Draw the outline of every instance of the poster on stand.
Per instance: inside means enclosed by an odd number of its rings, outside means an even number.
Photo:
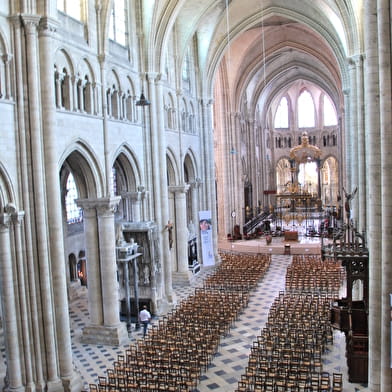
[[[215,264],[213,246],[212,232],[211,215],[211,211],[199,211],[199,222],[200,236],[202,251],[202,257],[204,266],[210,266]]]

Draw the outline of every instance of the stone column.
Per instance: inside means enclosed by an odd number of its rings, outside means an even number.
[[[377,27],[378,23],[376,1],[365,1],[364,6],[364,17],[365,77],[364,81],[365,95],[365,119],[367,182],[368,218],[367,230],[369,250],[369,359],[368,387],[371,392],[380,392],[381,372],[381,348],[383,344],[381,337],[380,328],[382,316],[381,298],[382,298],[381,286],[382,279],[381,260],[382,238],[379,233],[382,229],[381,183],[380,128],[380,99],[379,76],[378,41]]]
[[[205,210],[211,210],[213,236],[215,259],[218,260],[219,258],[217,251],[218,248],[217,243],[217,221],[215,199],[216,201],[215,178],[214,146],[214,137],[212,129],[212,100],[206,99],[202,99],[202,121],[203,145],[206,146],[204,155],[203,156],[203,166],[205,169],[205,182],[206,203]],[[230,148],[233,146],[229,144]],[[236,172],[232,170],[231,173]],[[235,196],[236,192],[233,193]]]
[[[4,54],[2,57],[3,63],[4,61],[5,79],[5,97],[6,99],[10,99],[11,97],[11,79],[10,64],[12,57],[12,56],[8,54]]]
[[[392,234],[390,228],[392,225],[392,167],[391,163],[392,139],[391,125],[392,121],[392,112],[391,103],[392,99],[391,84],[391,8],[390,0],[377,0],[378,14],[379,63],[380,91],[380,130],[381,174],[381,191],[382,219],[380,229],[382,242],[382,258],[381,271],[382,275],[381,296],[381,364],[381,392],[392,391],[392,379],[391,360],[392,362],[391,333],[390,295],[392,292],[392,266],[391,262],[392,246]]]
[[[349,194],[354,190],[358,183],[358,168],[357,164],[358,160],[357,127],[357,79],[355,62],[355,58],[349,58],[349,70],[350,88],[348,97],[350,100],[349,114],[349,127],[346,131],[346,159],[347,175],[346,182],[343,186]],[[352,214],[351,218],[357,219],[357,204],[353,200],[351,204]]]
[[[101,96],[102,108],[102,118],[103,138],[104,146],[105,168],[105,177],[106,181],[105,186],[105,196],[113,195],[113,188],[112,167],[110,159],[110,154],[108,124],[108,115],[109,112],[112,116],[111,108],[108,109],[108,105],[111,106],[111,99],[107,99],[106,94],[106,87],[107,89],[106,80],[106,59],[104,54],[101,54],[98,56],[100,65],[100,73],[102,84]]]
[[[167,183],[166,148],[166,144],[164,124],[164,112],[159,109],[163,107],[163,99],[162,82],[159,75],[150,75],[149,81],[150,85],[150,92],[154,91],[154,95],[155,105],[152,101],[151,132],[151,139],[154,143],[154,149],[153,153],[156,157],[153,174],[154,174],[154,188],[159,189],[160,193],[154,198],[158,199],[155,206],[156,212],[156,221],[159,228],[160,226],[162,232],[161,241],[162,245],[161,250],[162,262],[164,274],[165,295],[168,302],[172,304],[174,295],[172,285],[172,270],[171,257],[169,247],[169,240],[166,231],[162,231],[169,219],[168,212],[169,212]]]
[[[357,173],[358,197],[354,199],[356,211],[354,211],[354,217],[356,217],[358,224],[357,228],[361,233],[366,227],[366,212],[367,208],[366,203],[366,174],[365,143],[364,120],[364,90],[363,55],[354,56],[356,69],[356,79],[357,101],[356,105],[357,113],[356,117],[357,123],[357,166],[358,166]]]
[[[98,231],[97,216],[94,200],[77,200],[76,202],[79,207],[83,208],[83,216],[85,240],[86,260],[86,267],[88,287],[88,305],[90,324],[94,326],[98,326],[103,324],[102,294],[101,289],[101,278],[99,262],[99,250]]]
[[[33,343],[33,337],[31,333],[30,322],[30,309],[28,305],[28,299],[29,295],[28,290],[28,285],[26,285],[27,271],[26,273],[25,260],[22,242],[22,229],[21,224],[24,216],[24,212],[17,212],[16,209],[12,212],[12,219],[14,235],[15,263],[16,267],[14,272],[17,276],[13,280],[17,283],[21,324],[21,335],[23,339],[23,346],[24,348],[23,353],[26,358],[32,358],[31,348]],[[24,376],[26,380],[25,383],[27,387],[31,392],[34,388],[34,381],[32,361],[30,360],[24,362]]]
[[[56,89],[55,87],[56,95],[56,107],[60,109],[62,105],[61,87],[61,83],[62,73],[61,74],[58,70],[55,75],[55,81]]]
[[[99,240],[101,276],[102,288],[103,312],[103,321],[105,326],[112,327],[116,327],[120,324],[119,315],[119,302],[117,276],[117,268],[115,246],[116,240],[115,235],[114,214],[116,207],[119,203],[120,197],[115,198],[101,199],[97,205],[98,231]]]
[[[201,184],[201,180],[200,178],[196,178],[194,182],[191,184],[191,188],[192,210],[192,222],[195,229],[195,233],[197,241],[197,246],[198,258],[199,264],[201,259],[200,254],[201,250],[200,235],[199,237],[197,230],[196,232],[197,222],[199,222],[199,191]]]
[[[344,186],[350,181],[351,177],[350,167],[351,155],[351,151],[348,146],[350,145],[350,132],[352,132],[351,117],[351,99],[350,88],[343,89],[344,101],[344,107],[342,110],[344,113],[344,119],[339,119],[339,128],[342,132],[344,124],[344,135],[341,131],[339,140],[340,140],[342,147],[340,152],[339,157],[341,161],[341,170],[339,170],[339,190],[341,198],[342,196],[342,186]]]
[[[53,79],[53,65],[54,61],[51,55],[53,51],[52,44],[56,28],[49,19],[43,18],[40,22],[39,40],[40,44],[41,92],[42,111],[44,120],[42,125],[45,166],[45,177],[47,206],[49,211],[48,218],[50,257],[51,266],[50,270],[53,295],[53,305],[56,309],[54,313],[56,337],[62,344],[57,346],[60,376],[67,390],[78,391],[82,384],[80,376],[74,373],[72,355],[69,310],[67,294],[67,288],[65,262],[64,258],[63,227],[58,160],[56,148],[55,94]]]
[[[196,178],[192,184],[191,182],[191,189],[192,211],[192,222],[195,226],[199,219],[198,213],[199,211],[199,191],[201,184],[202,183],[200,178]]]
[[[189,188],[188,184],[177,186],[170,186],[169,188],[170,192],[174,193],[175,222],[176,240],[175,246],[177,251],[177,271],[181,276],[181,278],[185,278],[189,279],[188,262],[188,234],[186,214],[186,193]]]
[[[23,16],[23,22],[25,30],[25,52],[27,66],[28,80],[29,111],[28,109],[30,131],[31,149],[32,182],[34,183],[34,192],[32,197],[34,212],[34,221],[37,251],[37,269],[40,282],[39,286],[40,294],[45,300],[41,302],[41,322],[45,332],[42,336],[45,341],[40,343],[45,347],[46,382],[49,391],[62,388],[62,383],[59,377],[58,351],[56,344],[56,332],[53,291],[50,263],[50,252],[49,248],[47,206],[45,202],[47,195],[44,175],[45,169],[43,150],[44,145],[40,110],[42,106],[39,94],[41,90],[38,73],[40,66],[38,57],[39,49],[37,37],[37,30],[39,19],[36,15]],[[53,69],[51,69],[51,87],[53,84]],[[64,265],[64,259],[61,264]]]
[[[22,391],[25,389],[22,383],[22,369],[20,353],[22,350],[22,342],[19,341],[18,325],[16,317],[18,312],[16,312],[17,307],[16,303],[13,271],[11,250],[13,246],[11,242],[10,234],[11,218],[9,214],[0,214],[0,274],[1,284],[0,284],[3,309],[3,318],[5,337],[6,355],[7,361],[8,389],[16,391]]]
[[[10,19],[14,26],[13,32],[14,36],[14,52],[16,83],[17,117],[18,125],[19,161],[21,177],[21,188],[23,204],[26,216],[24,224],[25,243],[24,244],[25,250],[24,257],[29,260],[34,260],[33,243],[33,230],[35,223],[30,212],[34,207],[31,200],[29,181],[31,176],[30,165],[28,160],[29,152],[27,132],[26,126],[29,122],[25,114],[27,110],[26,107],[24,97],[27,94],[22,76],[26,73],[24,66],[25,62],[23,36],[24,38],[23,21],[19,16],[15,16]],[[38,317],[38,301],[36,297],[37,289],[39,282],[37,278],[38,268],[32,263],[27,263],[26,268],[26,279],[30,292],[31,333],[34,346],[34,351],[33,355],[30,359],[32,364],[34,364],[34,372],[35,388],[42,390],[45,388],[45,383],[43,371],[43,365],[44,345],[40,345],[40,321]]]
[[[120,197],[111,198],[76,200],[77,205],[84,209],[84,227],[86,248],[87,268],[88,301],[90,324],[84,328],[82,340],[87,343],[98,343],[114,345],[119,345],[126,341],[128,337],[125,324],[120,322],[119,315],[119,304],[115,244],[115,238],[114,215],[115,209],[119,202]]]

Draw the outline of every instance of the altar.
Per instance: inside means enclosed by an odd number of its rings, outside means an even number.
[[[298,241],[298,231],[285,231],[284,234],[284,240],[287,241]]]

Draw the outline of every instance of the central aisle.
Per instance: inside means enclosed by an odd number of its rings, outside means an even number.
[[[244,372],[247,365],[251,347],[253,342],[260,333],[267,320],[270,307],[278,295],[280,291],[284,290],[286,270],[291,261],[291,256],[279,255],[272,255],[271,264],[264,277],[259,283],[256,289],[251,294],[247,308],[243,310],[239,318],[231,329],[229,335],[221,340],[218,352],[206,373],[202,374],[201,381],[198,385],[197,391],[202,392],[212,391],[223,392],[232,392],[236,389],[238,381]]]

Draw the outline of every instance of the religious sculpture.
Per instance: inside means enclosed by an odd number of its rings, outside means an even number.
[[[356,187],[352,193],[347,193],[343,186],[343,190],[345,197],[345,203],[344,205],[346,213],[347,221],[350,221],[350,212],[351,206],[350,204],[352,199],[353,199],[357,192],[358,188]]]
[[[167,224],[164,229],[168,231],[169,243],[169,248],[172,249],[173,243],[173,230],[174,226],[172,222],[169,220]]]
[[[122,225],[120,224],[118,224],[116,230],[116,246],[120,247],[125,245],[126,243],[123,233]]]

